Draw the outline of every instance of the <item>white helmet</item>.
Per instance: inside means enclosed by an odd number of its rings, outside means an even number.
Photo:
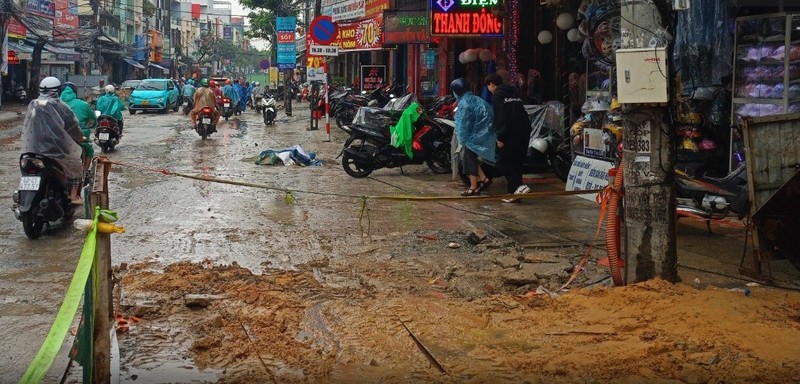
[[[254,86],[255,85],[256,86],[260,86],[260,83],[259,82],[255,82]]]
[[[106,85],[105,88],[106,93],[114,93],[115,91],[115,87],[113,85],[109,84],[110,85]]]
[[[39,89],[40,93],[43,93],[54,90],[59,90],[61,87],[61,83],[59,79],[55,77],[46,77],[40,82]]]
[[[548,143],[545,139],[539,138],[535,139],[534,139],[530,146],[542,153],[547,153],[548,147]]]

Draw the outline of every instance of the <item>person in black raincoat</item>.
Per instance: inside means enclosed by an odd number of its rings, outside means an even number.
[[[504,83],[502,79],[497,73],[486,75],[485,84],[492,95],[492,104],[494,112],[494,126],[497,137],[497,161],[496,166],[503,174],[507,181],[507,194],[522,194],[530,192],[530,188],[522,183],[523,166],[527,153],[531,130],[529,118],[522,101],[513,87]],[[515,202],[519,199],[504,199],[503,202]],[[487,186],[491,181],[484,181],[483,185]]]

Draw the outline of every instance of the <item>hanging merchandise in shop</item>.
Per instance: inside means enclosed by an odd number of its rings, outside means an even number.
[[[501,14],[504,8],[503,0],[430,0],[431,36],[460,36],[500,37],[504,36],[504,23]]]

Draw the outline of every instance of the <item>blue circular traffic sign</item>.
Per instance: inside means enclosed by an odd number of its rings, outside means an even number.
[[[269,68],[270,66],[270,61],[266,59],[260,62],[260,68],[265,70]]]
[[[324,45],[328,45],[334,41],[338,32],[338,28],[330,16],[319,16],[314,18],[309,27],[309,32],[312,38],[317,44]]]

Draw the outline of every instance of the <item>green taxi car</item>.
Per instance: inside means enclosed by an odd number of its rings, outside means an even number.
[[[132,115],[139,111],[157,111],[165,114],[170,107],[173,111],[177,111],[179,107],[179,101],[178,88],[172,79],[145,79],[136,87],[128,98],[129,110]]]

